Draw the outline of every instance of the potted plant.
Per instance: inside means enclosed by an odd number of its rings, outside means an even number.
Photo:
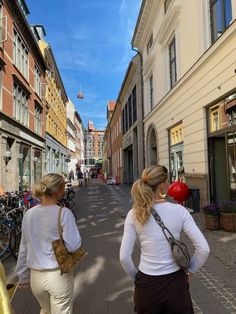
[[[218,205],[214,204],[208,204],[204,206],[203,209],[205,216],[205,223],[206,229],[211,230],[219,230],[220,228],[220,209]]]
[[[221,217],[221,222],[223,230],[231,232],[236,232],[236,201],[229,200],[225,200],[227,201],[223,201],[220,205]]]

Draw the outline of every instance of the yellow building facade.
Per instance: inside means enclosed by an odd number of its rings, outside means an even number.
[[[58,67],[51,48],[44,38],[46,34],[42,25],[33,25],[33,32],[38,40],[38,44],[46,63],[47,68],[45,78],[45,84],[42,89],[45,98],[46,108],[46,125],[45,170],[44,168],[45,173],[53,172],[65,174],[67,170],[67,163],[69,160],[67,142],[67,129],[66,110],[66,106],[68,99],[60,74]]]
[[[48,69],[46,73],[46,84],[45,99],[47,104],[46,123],[46,132],[52,136],[60,143],[67,148],[66,123],[66,102],[68,101],[65,91],[63,96],[63,88],[59,72],[57,71],[57,67],[50,47],[47,43],[40,40],[39,42],[39,46],[44,56]]]

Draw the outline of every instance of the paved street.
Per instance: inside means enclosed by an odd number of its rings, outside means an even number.
[[[75,275],[74,314],[126,314],[133,313],[132,294],[134,285],[122,269],[119,262],[119,248],[123,229],[124,217],[131,205],[129,193],[130,187],[125,185],[115,186],[110,186],[94,181],[87,186],[77,190],[76,197],[76,212],[79,218],[78,224],[83,241],[83,245],[87,250],[89,254],[80,264]],[[236,234],[219,231],[206,231],[205,235],[209,242],[211,250],[211,254],[206,264],[197,275],[192,278],[190,283],[192,296],[196,313],[212,313],[217,314],[236,313]],[[17,314],[35,314],[39,313],[38,305],[29,291],[17,291],[13,304]],[[10,259],[5,262],[9,280],[14,280],[14,262]],[[194,218],[203,231],[203,214],[193,214]],[[134,259],[138,262],[138,242],[134,254]]]

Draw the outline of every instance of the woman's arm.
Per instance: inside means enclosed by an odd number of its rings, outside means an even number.
[[[23,219],[22,227],[22,231],[20,247],[18,257],[16,268],[16,271],[19,278],[19,284],[26,285],[29,283],[30,279],[30,270],[27,266],[26,261],[27,263],[27,245],[25,237],[24,228],[25,228],[24,226],[25,224]]]
[[[65,207],[62,211],[63,216],[62,217],[63,237],[63,239],[68,251],[71,252],[75,252],[81,245],[81,237],[78,228],[76,224],[74,215],[72,213],[69,209],[65,209]],[[64,214],[63,212],[64,210]]]
[[[132,254],[136,238],[136,233],[134,225],[132,221],[131,212],[129,212],[125,221],[124,230],[123,236],[120,249],[120,261],[123,268],[130,277],[134,280],[137,272],[138,271],[134,264],[132,260]]]
[[[184,208],[185,211],[184,216],[185,214],[184,221],[183,230],[187,235],[190,239],[195,249],[195,252],[191,260],[189,269],[188,269],[190,273],[194,273],[198,271],[203,265],[206,261],[209,255],[210,251],[208,244],[205,238],[202,233],[197,226],[195,222],[189,212],[185,209]]]

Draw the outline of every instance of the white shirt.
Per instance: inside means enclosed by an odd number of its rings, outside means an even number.
[[[22,226],[22,234],[19,254],[16,269],[19,278],[19,282],[29,282],[30,268],[39,270],[48,269],[54,269],[59,267],[55,257],[52,246],[52,241],[59,238],[59,234],[57,222],[59,210],[60,206],[56,205],[47,206],[37,205],[27,211],[23,219]],[[68,251],[73,252],[77,250],[81,245],[81,239],[79,231],[76,224],[74,216],[68,208],[63,208],[61,215],[61,223],[63,231],[63,239]]]
[[[150,217],[146,224],[142,226],[141,224],[136,221],[133,209],[131,209],[126,218],[120,252],[120,261],[125,271],[126,271],[133,280],[138,270],[136,268],[132,260],[132,254],[136,238],[138,236],[141,247],[141,254],[138,269],[142,272],[149,275],[162,275],[174,272],[180,269],[173,259],[170,245],[166,239],[160,227],[152,215]],[[184,231],[191,241],[195,249],[195,252],[191,260],[189,270],[190,272],[195,273],[205,263],[210,251],[206,240],[189,213],[183,206],[167,202],[159,204],[155,204],[154,207],[166,226],[177,240],[180,238],[180,232]]]

